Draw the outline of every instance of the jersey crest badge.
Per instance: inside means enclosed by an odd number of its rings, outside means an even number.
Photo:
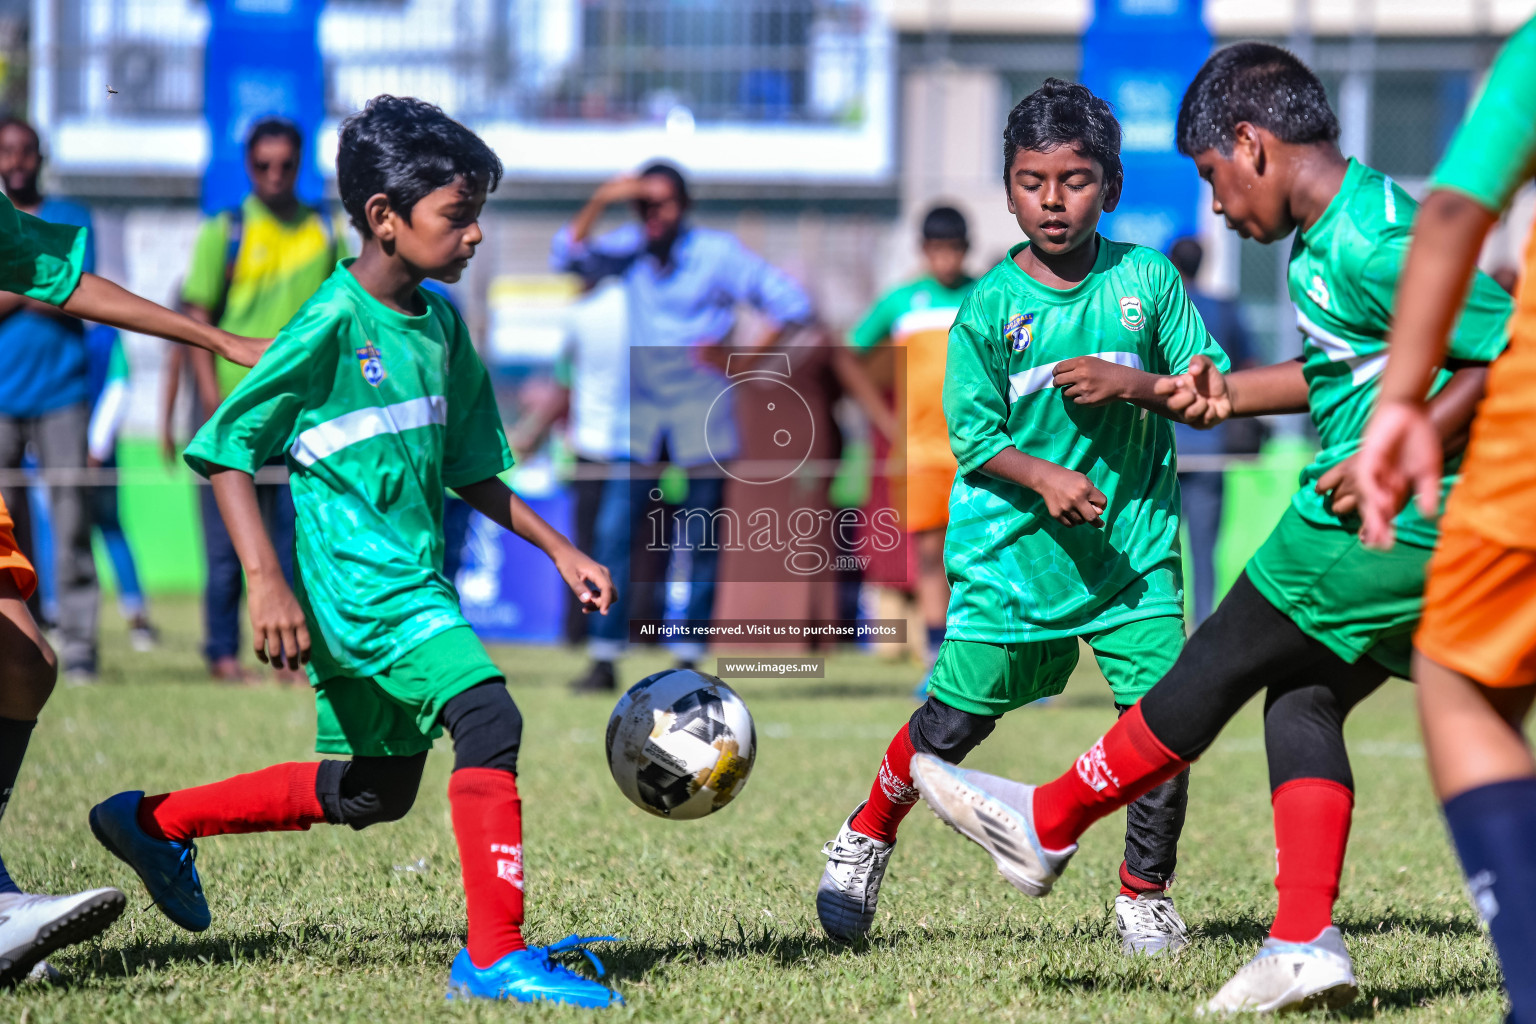
[[[1122,326],[1131,331],[1140,331],[1144,325],[1144,317],[1139,298],[1132,295],[1120,298],[1121,318]]]
[[[369,385],[376,387],[386,378],[387,374],[383,366],[380,353],[371,341],[364,347],[355,350],[359,363],[362,376]]]
[[[1005,338],[1014,352],[1023,352],[1029,347],[1033,340],[1033,313],[1014,314],[1005,327]]]

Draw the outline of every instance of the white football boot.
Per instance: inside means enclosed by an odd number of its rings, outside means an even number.
[[[962,769],[931,755],[919,753],[912,758],[910,772],[914,784],[935,814],[955,831],[977,843],[991,855],[1000,873],[1016,888],[1033,898],[1046,896],[1077,849],[1076,843],[1061,851],[1045,850],[1040,843],[1033,823],[1032,800],[1035,788],[985,773]]]
[[[1238,1012],[1266,1013],[1316,1009],[1337,1009],[1349,1005],[1358,996],[1358,983],[1341,934],[1335,926],[1329,926],[1309,943],[1288,943],[1271,938],[1266,940],[1260,950],[1216,995],[1197,1011],[1197,1016],[1226,1015]]]
[[[884,843],[851,828],[852,820],[864,806],[862,802],[844,822],[836,838],[826,843],[821,851],[828,861],[817,889],[817,909],[820,922],[829,936],[842,941],[854,941],[867,935],[876,913],[879,892],[895,842]]]
[[[48,895],[17,893],[0,893],[0,985],[10,985],[28,976],[34,966],[55,950],[90,939],[108,928],[126,908],[125,896],[116,888],[101,888],[68,895]]]
[[[1154,891],[1132,897],[1122,894],[1116,896],[1115,909],[1116,926],[1122,942],[1122,951],[1127,955],[1174,955],[1189,944],[1186,926],[1174,906],[1172,898],[1164,891]]]

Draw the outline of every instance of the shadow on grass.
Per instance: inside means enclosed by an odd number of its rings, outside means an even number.
[[[276,962],[291,958],[324,959],[318,952],[328,947],[337,949],[336,962],[358,964],[357,949],[388,943],[397,950],[403,945],[398,961],[409,957],[413,947],[429,946],[455,949],[465,942],[462,931],[435,930],[385,933],[315,926],[296,926],[249,932],[235,936],[203,937],[190,936],[168,941],[135,941],[121,947],[87,950],[84,960],[72,974],[77,978],[108,979],[127,978],[179,964],[225,965],[260,962]]]

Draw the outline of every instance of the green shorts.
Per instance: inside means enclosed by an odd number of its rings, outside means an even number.
[[[479,683],[504,678],[471,628],[466,626],[451,628],[424,641],[372,678],[332,677],[314,683],[317,712],[316,751],[361,756],[408,756],[429,750],[443,731],[438,719],[447,701]]]
[[[1421,615],[1429,549],[1398,542],[1390,551],[1377,551],[1362,546],[1357,535],[1342,528],[1314,525],[1291,506],[1246,566],[1246,574],[1259,592],[1303,630],[1351,664],[1367,655],[1398,676],[1408,677],[1412,637]]]
[[[951,707],[978,715],[997,716],[1047,696],[1061,694],[1079,661],[1079,638],[1074,636],[1033,642],[997,643],[963,640],[944,640],[928,684],[928,693]],[[1092,649],[1117,704],[1132,705],[1169,671],[1185,643],[1185,625],[1182,616],[1167,615],[1138,620],[1080,636]]]

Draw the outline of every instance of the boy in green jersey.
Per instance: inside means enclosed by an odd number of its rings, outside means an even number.
[[[428,751],[445,727],[453,738],[456,762],[448,793],[468,904],[468,943],[451,968],[449,996],[558,1001],[597,1007],[621,1001],[617,994],[554,963],[553,955],[573,943],[530,949],[522,939],[523,877],[520,802],[515,777],[522,722],[499,671],[462,617],[453,585],[443,575],[443,489],[448,486],[489,518],[544,549],[585,607],[605,612],[614,597],[608,573],[545,523],[498,479],[512,464],[488,374],[450,303],[420,286],[424,280],[457,281],[482,238],[477,217],[503,169],[495,154],[472,132],[422,101],[380,95],[342,124],[337,167],[340,198],[365,242],[357,260],[344,260],[193,439],[185,459],[210,480],[249,580],[249,608],[258,659],[295,669],[306,663],[317,702],[317,749],[352,759],[282,764],[201,787],[146,798],[142,792],[119,793],[91,810],[90,823],[99,841],[138,872],[163,913],[190,931],[207,929],[211,918],[193,862],[196,838],[223,834],[306,829],[320,822],[361,827],[402,817],[413,804]],[[253,471],[278,452],[285,454],[298,517],[295,592],[288,590],[258,508]]]
[[[1346,714],[1391,674],[1406,675],[1410,640],[1423,603],[1425,564],[1435,541],[1435,526],[1416,509],[1397,516],[1398,547],[1390,552],[1369,551],[1361,544],[1354,456],[1378,391],[1396,286],[1408,245],[1416,203],[1391,179],[1341,155],[1338,123],[1316,76],[1290,53],[1267,43],[1241,43],[1213,54],[1188,88],[1178,118],[1178,144],[1213,188],[1213,207],[1240,235],[1270,244],[1297,233],[1289,263],[1290,292],[1305,341],[1301,359],[1230,375],[1198,356],[1169,405],[1195,426],[1209,426],[1230,416],[1309,410],[1322,445],[1289,509],[1211,617],[1199,629],[1167,675],[1062,777],[1037,788],[952,768],[919,754],[912,765],[916,786],[938,814],[987,848],[1014,885],[1035,896],[1047,893],[1091,823],[1188,767],[1250,698],[1265,690],[1265,732],[1276,834],[1278,911],[1265,945],[1205,1007],[1210,1013],[1347,1004],[1358,992],[1352,964],[1332,917],[1353,808],[1353,779],[1341,731]],[[1458,370],[1436,375],[1430,417],[1446,439],[1461,438],[1482,392],[1486,363],[1502,351],[1511,303],[1494,282],[1479,274],[1463,307],[1449,347]]]
[[[1095,230],[1102,211],[1114,209],[1121,188],[1120,129],[1107,104],[1083,87],[1052,79],[1012,110],[1004,133],[1006,201],[1027,238],[971,290],[950,329],[943,402],[958,473],[951,495],[945,557],[951,587],[946,636],[928,686],[929,698],[892,740],[869,796],[823,850],[829,861],[818,891],[819,918],[830,935],[847,938],[867,932],[898,825],[917,798],[908,769],[915,751],[959,762],[992,731],[999,715],[1062,690],[1077,663],[1080,638],[1092,647],[1121,712],[1131,707],[1174,661],[1185,639],[1173,425],[1163,416],[1174,378],[1200,357],[1226,367],[1226,357],[1204,327],[1170,261],[1153,249],[1103,239]],[[1116,919],[1126,953],[1172,952],[1188,941],[1168,895],[1187,796],[1187,775],[1144,797],[1130,812]]]
[[[19,211],[0,194],[0,291],[83,318],[208,349],[246,365],[254,363],[268,342],[235,336],[168,310],[83,270],[87,230],[75,225],[51,223]],[[11,517],[0,498],[0,817],[7,807],[38,718],[57,680],[57,657],[27,607],[38,580],[32,565],[16,544]],[[90,939],[110,925],[126,907],[123,894],[115,888],[98,888],[64,896],[23,892],[0,860],[0,985],[10,985],[37,969],[49,972],[43,958],[57,949]]]

